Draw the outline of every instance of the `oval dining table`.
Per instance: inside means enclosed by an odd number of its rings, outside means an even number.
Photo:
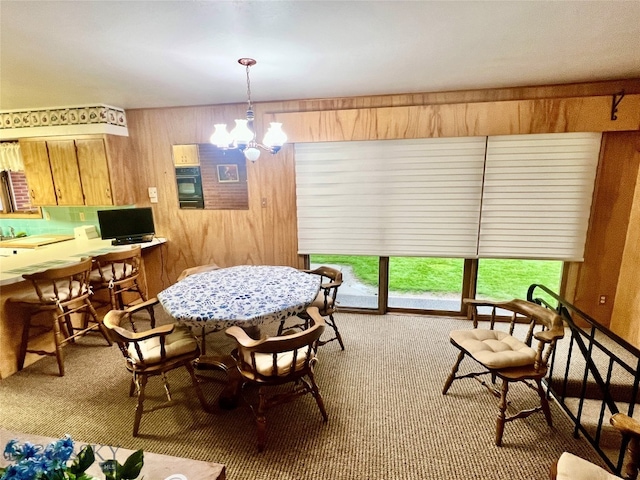
[[[251,337],[260,338],[260,325],[285,319],[303,312],[315,299],[320,289],[320,278],[291,267],[283,266],[261,266],[244,265],[216,269],[190,275],[186,277],[159,293],[157,297],[166,312],[178,323],[194,328],[205,328],[209,333],[224,330],[232,326],[241,326]],[[196,366],[201,369],[211,368],[223,370],[227,373],[227,386],[220,396],[219,403],[222,408],[228,409],[236,407],[241,383],[240,378],[231,355],[226,353],[221,355],[201,355]],[[201,342],[204,344],[204,333]]]

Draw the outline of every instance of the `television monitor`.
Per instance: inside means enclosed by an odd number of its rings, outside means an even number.
[[[155,233],[155,229],[152,210],[149,206],[145,208],[132,208],[101,210],[97,211],[100,231],[102,239],[112,239],[112,245],[120,245],[145,242],[151,241]]]

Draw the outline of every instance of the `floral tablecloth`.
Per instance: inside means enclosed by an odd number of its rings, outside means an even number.
[[[235,266],[191,275],[159,293],[158,298],[166,312],[178,322],[190,326],[199,327],[206,326],[209,331],[219,331],[234,325],[245,327],[255,326],[268,322],[281,320],[301,312],[314,300],[320,288],[320,277],[290,267],[278,266]]]

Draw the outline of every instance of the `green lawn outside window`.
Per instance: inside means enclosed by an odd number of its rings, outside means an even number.
[[[539,283],[547,286],[557,292],[559,288],[562,268],[562,261],[527,260],[479,259],[477,289],[477,298],[504,300],[515,298],[525,298],[528,287],[533,283]],[[463,263],[463,259],[420,258],[407,257],[390,257],[390,292],[413,293],[460,294]],[[325,264],[346,265],[352,267],[354,274],[362,283],[373,286],[378,286],[378,257],[366,256],[320,255],[311,255],[311,264]]]

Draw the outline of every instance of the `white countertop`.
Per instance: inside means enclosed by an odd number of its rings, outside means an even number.
[[[165,238],[155,238],[150,242],[146,242],[129,245],[113,246],[110,240],[95,239],[81,240],[75,239],[57,243],[33,249],[24,249],[18,254],[0,258],[0,286],[19,282],[24,280],[22,274],[31,273],[65,265],[66,264],[78,262],[81,257],[93,256],[114,251],[119,251],[129,249],[137,245],[144,249],[156,246],[166,242]]]

